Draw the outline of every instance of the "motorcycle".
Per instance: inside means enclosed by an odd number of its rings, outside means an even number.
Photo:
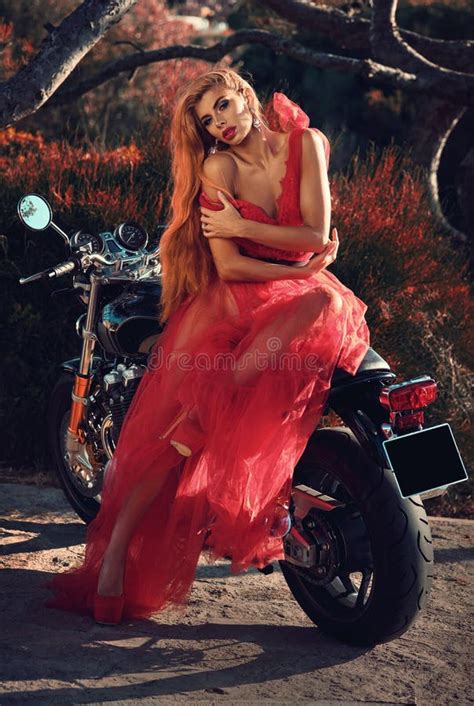
[[[436,399],[437,384],[428,374],[397,383],[389,365],[371,346],[354,376],[336,367],[323,415],[333,410],[343,422],[343,426],[315,429],[294,471],[292,492],[280,522],[285,559],[279,562],[289,589],[307,616],[326,633],[349,644],[373,645],[395,639],[409,629],[426,605],[433,577],[433,545],[423,500],[446,492],[448,485],[466,480],[467,475],[449,424],[425,427],[424,415],[427,407]],[[148,235],[138,223],[123,222],[112,231],[94,234],[80,229],[70,237],[53,222],[51,207],[43,197],[29,193],[18,202],[18,215],[25,226],[38,232],[52,226],[64,240],[68,258],[60,264],[20,280],[21,284],[72,274],[72,289],[87,310],[78,317],[75,330],[82,341],[81,356],[64,362],[51,396],[48,412],[49,446],[61,486],[71,506],[86,523],[92,521],[100,508],[101,490],[108,463],[112,458],[127,410],[145,372],[147,359],[162,330],[156,314],[162,288],[159,246],[154,253],[147,251]],[[273,564],[261,569],[263,575],[273,572]]]

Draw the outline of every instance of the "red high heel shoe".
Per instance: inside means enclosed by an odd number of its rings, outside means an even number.
[[[162,439],[166,438],[174,430],[173,436],[174,438],[170,440],[170,444],[183,456],[188,457],[200,450],[204,446],[206,435],[197,419],[191,419],[188,415],[188,411],[184,410],[174,421],[165,433],[158,438]]]
[[[95,621],[100,624],[105,625],[116,625],[121,622],[124,605],[124,594],[117,596],[109,596],[101,595],[96,592],[93,598],[93,612]]]

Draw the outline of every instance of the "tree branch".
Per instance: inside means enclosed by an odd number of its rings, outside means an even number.
[[[6,127],[33,113],[41,107],[66,79],[83,57],[101,38],[108,29],[119,21],[126,12],[135,4],[138,0],[86,0],[64,20],[58,28],[54,28],[45,40],[38,54],[12,78],[0,84],[0,127]]]
[[[379,59],[392,65],[427,76],[438,76],[446,72],[452,76],[453,72],[440,67],[421,56],[402,39],[396,23],[396,13],[398,0],[372,0],[372,17],[370,37],[374,55]],[[445,218],[439,201],[438,172],[441,156],[449,136],[467,108],[451,101],[444,101],[432,95],[426,96],[431,108],[427,117],[432,124],[435,113],[435,135],[431,130],[429,146],[425,144],[423,152],[425,164],[428,170],[428,187],[431,206],[436,216],[453,238],[460,242],[466,242],[466,236],[455,229]],[[423,127],[426,131],[426,119]]]
[[[463,87],[471,86],[470,91],[474,86],[474,74],[463,73],[444,68],[430,61],[414,50],[401,38],[399,30],[396,24],[396,11],[399,0],[372,0],[372,15],[370,37],[373,53],[376,59],[390,66],[400,67],[400,69],[410,72],[429,81],[436,81],[448,82],[455,92],[462,91]],[[439,93],[435,90],[435,96],[444,97]]]
[[[50,102],[51,106],[68,103],[123,72],[129,72],[139,67],[158,62],[179,58],[193,58],[215,63],[239,46],[251,44],[259,44],[286,55],[290,58],[321,69],[334,69],[349,72],[367,79],[372,82],[399,88],[404,90],[429,93],[462,105],[474,105],[474,76],[447,71],[453,78],[448,81],[443,69],[440,74],[432,73],[417,75],[380,64],[370,59],[359,59],[315,51],[284,37],[277,36],[267,30],[240,30],[211,47],[203,47],[199,45],[175,45],[156,50],[132,54],[106,64],[93,76],[69,87],[73,77],[67,83]]]
[[[260,0],[262,4],[275,12],[281,17],[295,24],[299,27],[303,27],[329,37],[342,48],[365,55],[369,58],[377,58],[372,56],[370,38],[370,21],[356,16],[350,16],[337,8],[326,6],[315,6],[311,0]],[[470,73],[474,64],[474,41],[466,41],[460,40],[452,41],[435,39],[421,35],[411,31],[400,29],[400,36],[404,41],[429,60],[456,71]]]
[[[372,10],[372,16],[369,34],[373,55],[376,59],[393,66],[399,66],[405,70],[414,72],[429,71],[445,72],[448,77],[460,73],[443,68],[427,59],[410,47],[402,38],[396,23],[396,13],[398,0],[371,0]]]

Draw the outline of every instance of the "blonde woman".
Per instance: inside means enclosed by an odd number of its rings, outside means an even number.
[[[94,615],[98,623],[115,624],[124,618],[147,617],[169,606],[185,608],[200,555],[230,558],[233,573],[284,558],[280,519],[289,498],[293,471],[321,417],[336,364],[354,375],[369,346],[369,333],[364,316],[367,306],[325,268],[335,260],[339,243],[336,228],[330,233],[330,194],[327,175],[329,143],[319,130],[309,127],[308,116],[282,93],[273,94],[273,107],[280,130],[270,130],[253,87],[233,69],[213,69],[184,86],[178,97],[172,120],[171,137],[173,189],[170,223],[159,244],[164,277],[159,316],[165,327],[150,356],[147,369],[124,422],[115,454],[105,476],[100,513],[88,527],[84,562],[48,582],[55,594],[48,606]]]

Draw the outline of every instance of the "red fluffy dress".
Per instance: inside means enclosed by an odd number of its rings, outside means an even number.
[[[150,354],[146,372],[125,418],[114,456],[106,471],[99,514],[87,528],[85,556],[80,564],[51,578],[46,585],[55,592],[47,606],[90,615],[102,560],[119,510],[137,483],[166,474],[165,482],[137,525],[128,546],[124,584],[124,617],[147,617],[167,607],[183,608],[187,605],[200,555],[230,558],[233,573],[284,558],[282,539],[271,531],[280,504],[289,498],[293,471],[321,417],[336,365],[354,375],[369,348],[369,331],[364,317],[367,306],[330,271],[324,270],[304,279],[291,279],[262,282],[226,281],[216,278],[206,291],[188,297],[174,312]],[[288,156],[275,218],[270,217],[261,207],[240,198],[232,201],[244,218],[270,224],[304,225],[299,204],[302,132],[309,124],[308,116],[282,93],[274,93],[273,104],[282,131],[289,132]],[[180,415],[193,408],[205,433],[204,447],[186,458],[169,444],[173,434],[160,438]],[[243,255],[297,261],[307,260],[312,253],[271,248],[243,238],[236,238]],[[223,206],[201,192],[198,203],[217,210]],[[329,162],[329,142],[319,130],[323,140]]]

